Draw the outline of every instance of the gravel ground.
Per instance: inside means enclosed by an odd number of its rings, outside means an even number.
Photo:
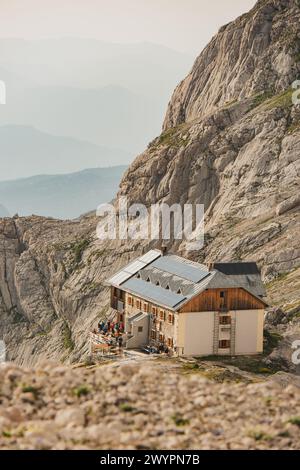
[[[237,384],[218,384],[207,380],[196,373],[185,375],[173,369],[168,370],[157,362],[125,363],[101,366],[95,369],[81,368],[74,369],[61,366],[47,365],[35,370],[25,370],[11,364],[0,365],[0,449],[298,449],[300,445],[300,391],[291,385],[284,389],[275,383]]]

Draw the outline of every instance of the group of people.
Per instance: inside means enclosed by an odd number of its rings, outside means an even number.
[[[94,334],[101,334],[105,336],[107,338],[107,342],[112,346],[116,345],[120,348],[122,348],[123,344],[124,324],[123,322],[113,322],[109,320],[105,321],[101,319],[98,323],[98,329],[95,328],[93,331]]]
[[[119,336],[119,335],[124,333],[124,323],[122,322],[112,322],[109,320],[106,321],[100,320],[98,324],[98,333],[100,333],[106,335],[110,334],[113,336]]]

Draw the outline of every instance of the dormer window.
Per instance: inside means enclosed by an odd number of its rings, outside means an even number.
[[[138,273],[137,276],[138,279],[142,278],[141,277],[140,273]]]
[[[156,286],[160,286],[160,284],[158,280],[156,283]]]
[[[166,290],[170,290],[170,288],[168,284],[166,287]]]
[[[180,294],[181,296],[182,292],[181,289],[178,289],[177,294]]]
[[[148,282],[150,282],[150,278],[149,277],[145,280]]]

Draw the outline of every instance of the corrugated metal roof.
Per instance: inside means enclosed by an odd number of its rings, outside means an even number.
[[[109,279],[107,282],[115,286],[119,286],[125,281],[147,266],[147,265],[163,254],[158,250],[150,250],[149,252],[135,260],[130,263],[126,266],[120,271]]]
[[[117,286],[121,284],[132,276],[133,275],[125,271],[121,271],[108,280],[109,283]]]
[[[131,278],[122,284],[122,288],[131,292],[146,299],[150,300],[159,305],[164,306],[171,308],[175,308],[178,304],[182,302],[187,298],[182,295],[177,294],[169,290],[167,290],[159,286],[154,285],[149,282],[136,278]]]
[[[199,283],[202,279],[208,275],[208,271],[203,269],[198,268],[195,264],[183,262],[177,257],[167,256],[163,256],[151,263],[151,266],[178,276],[195,283]]]
[[[209,288],[213,289],[220,288],[232,288],[236,287],[243,288],[258,298],[265,296],[265,290],[259,272],[254,273],[254,263],[246,263],[245,269],[240,266],[244,263],[229,263],[228,274],[223,273],[221,270],[216,269],[209,271],[206,266],[200,264],[174,255],[163,256],[159,250],[152,250],[132,262],[111,278],[108,282],[113,285],[129,291],[157,304],[177,311],[183,305],[195,296]],[[238,271],[253,271],[253,274],[237,274]],[[225,268],[226,263],[218,263],[214,266],[221,266]]]
[[[139,258],[140,261],[144,263],[148,264],[161,256],[162,256],[162,254],[160,250],[151,250]]]
[[[133,274],[137,273],[138,271],[144,267],[145,267],[145,263],[144,263],[139,260],[137,260],[127,266],[125,269],[126,272]]]

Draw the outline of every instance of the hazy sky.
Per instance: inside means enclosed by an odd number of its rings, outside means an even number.
[[[0,0],[0,37],[12,37],[35,38],[68,36],[97,38],[104,41],[124,43],[146,41],[162,44],[178,50],[194,53],[199,53],[219,27],[247,11],[255,4],[255,0]]]

